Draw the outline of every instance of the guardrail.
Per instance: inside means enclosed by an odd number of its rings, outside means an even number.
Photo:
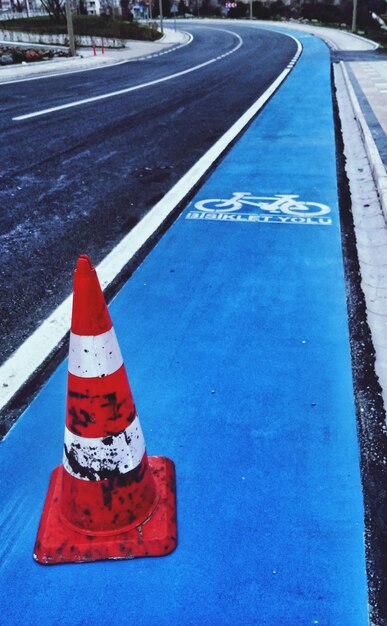
[[[20,43],[35,44],[53,46],[69,46],[69,40],[68,35],[62,34],[43,34],[31,33],[0,29],[0,40],[7,43],[14,44]],[[124,40],[112,38],[104,38],[93,36],[83,36],[75,35],[75,42],[77,47],[92,47],[95,45],[100,46],[99,42],[103,42],[104,48],[115,48],[121,49],[126,47],[127,40]]]

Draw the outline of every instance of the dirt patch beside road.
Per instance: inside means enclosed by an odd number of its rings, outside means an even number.
[[[54,58],[69,57],[69,52],[63,50],[59,50],[39,48],[40,49],[32,48],[23,48],[0,45],[0,66],[5,66],[15,64],[27,63],[48,60]]]

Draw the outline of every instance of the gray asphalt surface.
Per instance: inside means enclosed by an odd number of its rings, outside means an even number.
[[[234,24],[213,30],[208,38],[208,27],[193,27],[194,43],[167,55],[79,74],[64,75],[44,80],[0,85],[2,149],[0,238],[0,273],[2,286],[1,311],[0,363],[4,361],[68,294],[70,276],[78,253],[88,252],[97,264],[168,190],[241,115],[284,68],[295,52],[295,43],[285,36]],[[238,33],[244,44],[234,53],[197,71],[130,93],[20,121],[12,119],[17,116],[124,89],[180,72],[232,51],[238,44]]]

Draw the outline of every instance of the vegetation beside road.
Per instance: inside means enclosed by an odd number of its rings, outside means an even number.
[[[253,0],[252,5],[253,18],[257,19],[278,21],[293,20],[318,26],[326,26],[350,31],[352,23],[352,1],[346,0],[338,5],[331,2],[326,3],[312,0],[287,4],[282,0],[275,0],[270,3],[259,0]],[[141,24],[134,20],[130,10],[125,12],[125,19],[108,15],[97,16],[81,14],[73,15],[74,34],[80,36],[84,35],[109,38],[154,41],[162,37],[155,23],[149,25]],[[0,20],[0,28],[43,35],[48,34],[67,34],[67,27],[64,11],[57,11],[48,16],[44,16],[6,20]],[[357,17],[358,33],[379,43],[382,47],[387,48],[387,30],[383,30],[372,15],[374,12],[387,22],[387,15],[385,11],[385,0],[365,0],[358,6]],[[241,0],[236,0],[227,13],[228,19],[249,18],[249,5]],[[200,8],[200,16],[205,17],[221,18],[222,14],[220,6],[215,6],[208,0],[202,0]],[[187,8],[183,0],[178,1],[178,18],[185,18]],[[170,0],[162,0],[164,17],[171,17],[170,8]],[[153,14],[157,19],[158,11],[155,5]]]
[[[114,19],[108,16],[96,16],[74,15],[73,20],[74,34],[80,36],[85,35],[98,37],[152,41],[159,39],[161,35],[157,29],[156,25],[147,26],[134,22],[124,21],[120,19]],[[65,19],[54,19],[48,16],[35,17],[0,21],[0,29],[40,34],[67,34],[67,25]]]

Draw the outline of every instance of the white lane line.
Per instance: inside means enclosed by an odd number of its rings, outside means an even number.
[[[64,76],[105,69],[121,65],[149,59],[153,56],[158,56],[166,52],[161,52],[157,55],[149,54],[144,56],[128,59],[96,67],[82,68],[82,69],[58,72],[38,76],[23,78],[0,82],[0,86],[19,83],[27,82],[49,78],[54,78],[60,76]],[[168,51],[173,52],[186,46],[192,43],[193,39],[192,34],[185,31],[180,31],[188,37],[187,41],[172,48]]]
[[[138,85],[116,91],[69,103],[23,115],[12,118],[15,121],[20,121],[46,115],[55,112],[91,103],[122,95],[158,84],[180,77],[199,70],[212,64],[217,62],[217,58],[213,58],[205,62],[182,71]],[[238,39],[238,44],[232,49],[232,53],[236,52],[243,44],[243,40],[238,34],[231,31],[227,31]]]
[[[84,72],[99,70],[105,69],[109,67],[113,67],[131,62],[134,58],[129,60],[119,61],[119,62],[96,67],[92,67],[75,70],[56,72],[49,74],[25,78],[18,79],[14,79],[9,81],[0,82],[0,87],[4,85],[15,84],[33,81],[58,77],[59,76],[64,76],[76,74]]]
[[[96,268],[102,288],[105,289],[158,229],[179,204],[183,202],[193,187],[198,183],[227,148],[238,136],[272,96],[292,70],[287,67],[260,97],[169,191],[102,261]],[[45,361],[64,338],[70,327],[72,295],[66,299],[57,308],[41,325],[11,356],[0,368],[0,410],[5,406],[23,385]],[[297,52],[292,60],[298,60],[302,51],[302,46],[299,40],[290,35],[286,35],[297,43]]]

